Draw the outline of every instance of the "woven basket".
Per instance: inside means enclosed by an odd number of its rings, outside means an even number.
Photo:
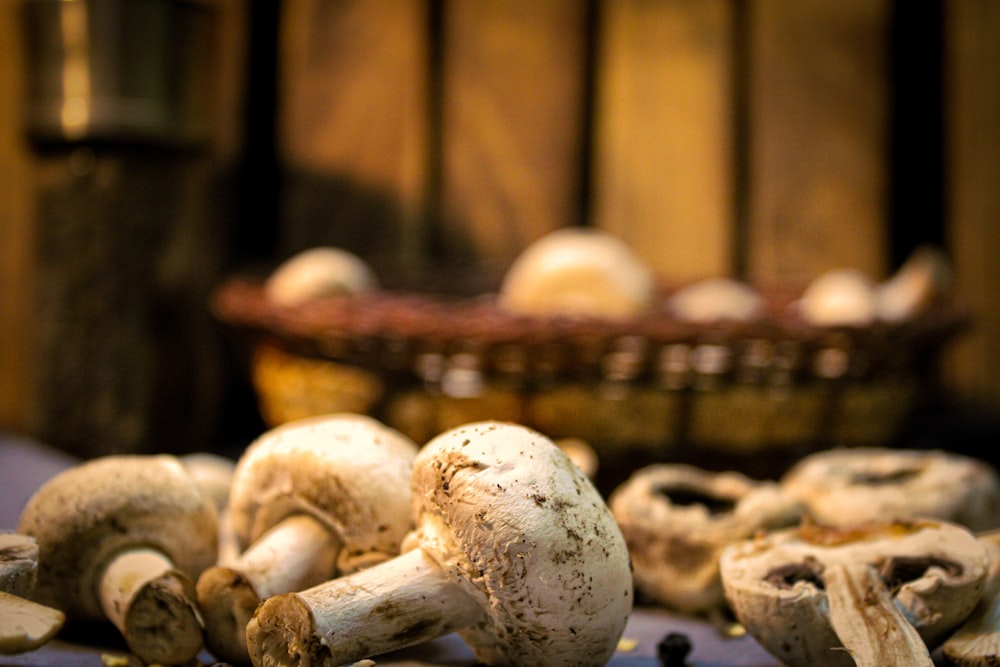
[[[810,326],[795,317],[787,295],[770,294],[771,316],[751,323],[689,324],[674,319],[664,307],[671,290],[662,289],[655,309],[624,322],[590,318],[519,316],[500,309],[493,294],[464,298],[387,290],[362,295],[327,297],[294,307],[280,307],[266,299],[261,282],[235,277],[219,287],[212,301],[214,316],[250,343],[249,363],[263,418],[273,425],[308,415],[341,411],[370,413],[422,443],[447,428],[479,419],[505,419],[531,426],[554,438],[581,437],[597,450],[606,479],[615,481],[645,462],[677,460],[717,469],[739,469],[758,476],[773,476],[805,453],[833,445],[889,445],[897,437],[908,415],[923,402],[935,385],[939,355],[948,341],[968,324],[968,317],[951,303],[939,303],[906,323],[828,328]]]

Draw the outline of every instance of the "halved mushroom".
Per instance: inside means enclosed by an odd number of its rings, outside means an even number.
[[[729,544],[765,531],[797,525],[802,515],[802,505],[773,482],[753,480],[737,472],[714,472],[683,464],[655,464],[639,470],[611,494],[609,504],[626,540],[633,561],[636,589],[659,603],[686,613],[706,613],[719,610],[725,605],[718,567],[719,553]]]
[[[552,441],[527,427],[495,422],[481,422],[446,431],[424,446],[413,464],[413,514],[417,527],[404,544],[404,553],[387,562],[297,593],[276,596],[261,604],[246,630],[251,657],[258,667],[301,665],[341,665],[458,631],[485,665],[604,665],[611,658],[632,608],[632,587],[627,548],[613,517],[595,487]]]
[[[954,634],[945,641],[942,647],[942,654],[946,663],[953,667],[988,667],[1000,664],[1000,530],[979,535],[979,539],[986,549],[990,560],[989,580],[981,600],[972,614]]]
[[[1000,525],[1000,476],[994,468],[985,462],[955,453],[939,451],[857,447],[825,450],[807,456],[787,471],[780,481],[784,489],[801,500],[819,524],[844,525],[897,519],[932,518],[959,523],[975,531],[989,530]]]
[[[729,546],[720,557],[720,570],[727,599],[738,619],[763,647],[791,667],[861,666],[882,667],[889,665],[932,666],[930,651],[971,614],[984,590],[989,562],[983,545],[964,527],[941,521],[923,520],[841,528],[826,527],[809,523]]]
[[[0,654],[12,654],[32,651],[42,646],[62,628],[65,618],[61,611],[29,600],[36,584],[39,549],[35,539],[27,535],[3,532],[0,536]]]
[[[180,664],[191,660],[202,647],[202,627],[192,581],[217,558],[217,516],[214,505],[175,456],[116,455],[95,459],[61,472],[41,486],[28,501],[19,520],[18,531],[36,538],[39,546],[38,579],[34,596],[37,601],[65,612],[68,618],[86,620],[110,620],[122,633],[131,651],[147,663]]]
[[[206,620],[206,646],[218,658],[234,662],[248,662],[245,627],[261,600],[275,595],[298,590],[388,559],[398,554],[400,542],[410,528],[410,473],[417,446],[403,435],[372,418],[353,414],[335,414],[300,420],[270,430],[250,445],[238,462],[233,478],[229,508],[232,528],[243,553],[231,562],[206,569],[197,582],[198,600]]]

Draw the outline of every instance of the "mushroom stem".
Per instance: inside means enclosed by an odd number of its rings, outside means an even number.
[[[987,548],[990,555],[990,577],[978,606],[963,624],[942,646],[942,653],[945,663],[954,667],[981,667],[994,664],[1000,653],[1000,531],[991,531],[980,536],[980,540]]]
[[[477,602],[469,595],[422,549],[416,548],[384,563],[319,585],[304,591],[274,597],[258,610],[247,627],[247,643],[254,665],[261,667],[283,667],[304,664],[341,665],[420,643],[475,624],[483,618],[484,613]]]
[[[192,660],[201,648],[203,643],[201,618],[197,609],[194,586],[186,575],[175,569],[173,562],[161,552],[152,548],[138,548],[125,551],[115,556],[105,569],[100,579],[99,594],[101,605],[108,618],[122,632],[131,651],[146,663],[181,664]]]
[[[341,543],[330,529],[313,517],[305,514],[295,514],[284,519],[265,533],[234,561],[207,569],[199,578],[197,586],[198,599],[206,619],[208,648],[218,657],[237,662],[246,660],[245,627],[261,600],[282,593],[300,590],[326,580],[334,575]]]
[[[916,630],[900,612],[875,568],[866,563],[832,563],[825,567],[824,578],[829,604],[830,623],[841,642],[854,659],[858,667],[883,667],[887,665],[907,665],[913,667],[934,667],[927,645]]]

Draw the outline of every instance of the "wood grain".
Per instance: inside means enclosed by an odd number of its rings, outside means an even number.
[[[879,277],[887,270],[886,240],[888,184],[888,153],[887,128],[889,93],[886,41],[889,4],[888,0],[847,0],[832,3],[821,0],[764,0],[750,4],[749,181],[749,256],[747,262],[752,279],[764,282],[793,282],[807,280],[828,269],[849,265]]]
[[[608,0],[602,4],[595,117],[594,198],[593,223],[624,238],[662,275],[677,280],[731,273],[733,266],[734,141],[731,124],[733,92],[731,3],[725,0]]]
[[[424,199],[426,194],[428,150],[427,97],[427,0],[292,0],[282,5],[279,53],[278,149],[291,195],[283,212],[285,251],[328,241],[360,252],[385,254],[412,259],[421,256],[426,242]]]
[[[32,356],[33,324],[32,311],[34,282],[31,186],[31,170],[22,130],[21,108],[24,101],[23,58],[18,3],[4,2],[0,4],[0,91],[6,102],[0,105],[0,426],[13,430],[27,429],[31,420],[32,404]]]
[[[489,264],[506,265],[530,242],[553,228],[582,222],[579,202],[582,174],[585,76],[586,4],[575,0],[459,0],[446,4],[443,39],[441,207],[445,253],[452,258],[474,258]]]
[[[968,336],[960,340],[948,367],[949,380],[964,394],[1000,407],[1000,310],[997,306],[997,296],[1000,292],[1000,263],[996,260],[1000,245],[1000,189],[997,184],[1000,171],[1000,81],[996,73],[996,65],[1000,60],[1000,4],[987,0],[957,0],[945,4],[947,33],[946,74],[948,106],[947,142],[949,243],[956,271],[956,292],[974,313],[974,325]]]

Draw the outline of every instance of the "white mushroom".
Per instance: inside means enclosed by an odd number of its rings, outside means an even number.
[[[917,249],[891,277],[877,286],[876,295],[877,313],[879,318],[888,322],[902,322],[922,312],[949,289],[952,279],[950,262],[941,250],[930,246],[926,246]]]
[[[40,487],[25,505],[17,530],[37,539],[40,552],[35,600],[64,611],[69,619],[109,620],[121,631],[131,651],[147,663],[180,664],[191,660],[202,647],[202,626],[195,599],[193,580],[216,559],[217,519],[215,508],[176,456],[117,456],[98,458],[58,474]]]
[[[784,489],[801,500],[820,524],[847,525],[882,520],[918,518],[935,518],[959,523],[975,531],[987,530],[1000,525],[1000,477],[992,466],[980,460],[947,451],[856,447],[825,450],[806,456],[786,472],[780,481]]]
[[[989,562],[984,548],[970,531],[955,524],[927,520],[832,529],[808,523],[797,529],[787,529],[729,546],[720,557],[720,570],[727,599],[738,619],[763,647],[791,667],[819,667],[836,666],[883,667],[897,665],[933,667],[930,652],[971,613],[983,592]]]
[[[955,633],[945,641],[942,647],[942,653],[945,663],[953,667],[995,667],[1000,661],[1000,531],[991,531],[977,536],[986,549],[990,560],[989,580],[979,604],[971,615]]]
[[[224,564],[236,558],[239,550],[232,529],[228,511],[228,501],[235,463],[232,459],[208,452],[197,452],[181,456],[180,459],[205,494],[215,503],[219,518],[218,532],[219,536],[217,562]]]
[[[457,631],[473,649],[479,662],[491,665],[604,665],[611,658],[631,611],[633,594],[627,549],[613,517],[594,486],[551,440],[523,426],[492,421],[462,426],[437,436],[418,453],[413,472],[413,512],[417,528],[407,539],[401,556],[369,569],[295,594],[275,596],[262,604],[246,630],[251,656],[258,667],[344,664]]]
[[[300,420],[270,430],[250,445],[238,462],[233,478],[229,508],[234,534],[243,552],[232,562],[207,569],[197,581],[198,600],[206,619],[206,646],[218,658],[234,662],[247,662],[245,626],[261,600],[277,594],[300,590],[342,574],[350,573],[398,554],[400,542],[410,528],[410,473],[417,446],[403,435],[372,418],[353,414],[335,414]]]
[[[654,290],[654,274],[624,241],[605,232],[588,228],[563,228],[550,233],[537,240],[524,250],[507,271],[499,291],[499,300],[502,306],[515,313],[550,315],[561,314],[616,318],[632,316],[650,306]]]
[[[727,277],[713,277],[687,285],[673,293],[667,301],[667,305],[672,314],[683,321],[708,324],[723,321],[747,322],[759,319],[766,314],[767,305],[765,300],[759,292],[748,284]]]
[[[875,284],[864,274],[856,269],[842,268],[828,271],[813,280],[806,288],[796,303],[800,314],[806,322],[816,326],[853,326],[858,327],[870,325],[876,319],[876,307]]]
[[[13,654],[31,651],[41,647],[62,628],[65,618],[62,611],[30,601],[37,578],[38,544],[31,536],[14,533],[0,534],[0,654]]]
[[[376,276],[365,262],[355,255],[343,249],[331,247],[316,247],[304,251],[283,262],[268,278],[264,286],[267,297],[275,303],[286,306],[294,306],[315,298],[337,294],[352,294],[374,289],[378,283]]]
[[[641,469],[615,490],[610,497],[610,507],[625,537],[633,561],[636,589],[659,603],[686,613],[714,613],[725,607],[718,569],[719,554],[729,544],[761,532],[796,525],[802,516],[802,505],[773,482],[752,480],[737,472],[715,472],[680,464],[655,464]]]

